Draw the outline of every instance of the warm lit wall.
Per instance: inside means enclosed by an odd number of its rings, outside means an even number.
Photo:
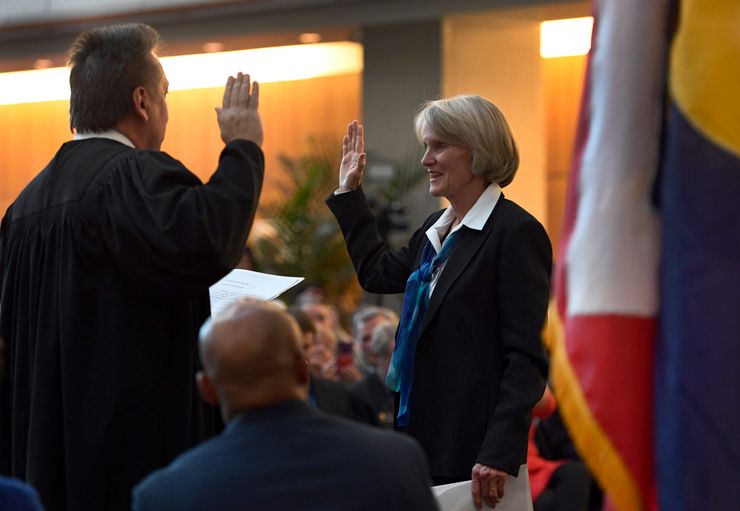
[[[0,210],[3,214],[24,186],[46,165],[63,142],[70,138],[68,108],[68,101],[53,101],[41,103],[0,106]]]
[[[515,181],[503,191],[507,197],[517,202],[539,219],[548,230],[554,249],[558,247],[585,68],[586,56],[546,59],[539,57],[539,22],[543,19],[557,18],[559,14],[527,9],[515,9],[446,18],[444,23],[443,94],[447,96],[463,93],[480,94],[490,99],[501,108],[512,128],[520,153],[520,166]],[[578,12],[583,6],[575,4],[575,11],[563,17],[587,14]]]
[[[514,181],[504,191],[505,195],[518,203],[547,225],[547,203],[545,162],[544,117],[542,113],[542,106],[539,46],[539,22],[519,19],[493,14],[457,16],[446,19],[444,30],[443,88],[445,96],[464,93],[478,94],[487,97],[499,107],[507,118],[516,139],[520,154],[520,166]]]
[[[546,139],[547,216],[549,233],[554,247],[559,246],[569,174],[571,169],[574,144],[585,72],[586,56],[576,56],[550,59],[542,59],[542,69],[545,115]]]
[[[268,200],[275,195],[276,184],[286,176],[277,159],[280,154],[296,157],[307,152],[309,136],[323,137],[336,142],[336,151],[340,152],[342,135],[348,121],[360,117],[361,107],[361,74],[352,74],[306,80],[262,84],[260,108],[265,129],[266,178],[263,199]],[[68,126],[68,101],[57,101],[35,104],[0,106],[0,208],[3,213],[20,191],[50,159],[61,144],[71,137]],[[222,145],[213,108],[222,100],[222,88],[172,92],[169,97],[170,122],[162,149],[181,161],[202,179],[206,181],[215,168]]]
[[[266,178],[262,200],[269,200],[275,196],[276,185],[285,179],[284,171],[279,162],[278,155],[297,157],[309,151],[309,138],[314,137],[333,141],[338,155],[341,150],[341,140],[347,124],[351,119],[360,119],[360,102],[361,74],[352,74],[306,80],[262,84],[260,107],[265,129],[265,141],[263,147],[266,157]],[[222,89],[201,89],[171,93],[168,102],[170,109],[170,121],[163,150],[178,158],[203,180],[207,180],[215,167],[218,155],[223,146],[217,127],[214,107],[221,101]]]

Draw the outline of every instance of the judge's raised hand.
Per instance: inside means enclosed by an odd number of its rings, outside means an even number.
[[[249,140],[261,146],[264,138],[261,118],[258,110],[259,104],[259,85],[256,81],[252,83],[249,75],[239,72],[236,77],[230,76],[227,81],[224,91],[222,107],[216,107],[217,117],[222,139],[226,144],[237,139]]]
[[[339,173],[339,187],[338,192],[349,191],[357,189],[361,184],[363,173],[366,163],[366,155],[364,151],[364,128],[355,120],[348,125],[347,132],[343,139],[342,156]]]
[[[472,479],[471,490],[475,507],[480,510],[482,506],[481,498],[490,508],[495,508],[504,495],[504,489],[508,474],[485,465],[479,464],[475,464],[471,475]]]

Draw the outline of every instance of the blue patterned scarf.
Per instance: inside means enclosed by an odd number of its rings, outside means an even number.
[[[430,298],[429,286],[432,278],[438,267],[447,260],[453,249],[460,231],[458,230],[447,237],[442,246],[438,255],[429,240],[423,249],[420,267],[410,275],[405,290],[402,310],[396,342],[390,363],[386,379],[386,385],[395,392],[400,392],[400,403],[397,418],[398,425],[402,427],[408,426],[409,414],[409,402],[413,373],[413,368],[416,349],[420,328],[427,310]]]

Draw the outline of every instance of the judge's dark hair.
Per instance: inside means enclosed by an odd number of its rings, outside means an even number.
[[[159,76],[156,62],[152,57],[152,52],[156,52],[159,41],[159,33],[148,25],[132,23],[99,27],[82,33],[77,37],[69,51],[70,79],[71,96],[70,101],[70,128],[82,132],[100,132],[110,129],[131,111],[132,92],[139,86],[154,86]]]

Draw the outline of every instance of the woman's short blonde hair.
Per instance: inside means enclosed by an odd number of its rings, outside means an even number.
[[[415,128],[418,139],[422,141],[424,129],[427,127],[445,141],[468,147],[472,154],[471,172],[503,187],[511,183],[519,165],[518,151],[509,126],[501,111],[490,101],[480,96],[472,95],[460,95],[450,98],[431,101],[423,104],[415,118]]]

